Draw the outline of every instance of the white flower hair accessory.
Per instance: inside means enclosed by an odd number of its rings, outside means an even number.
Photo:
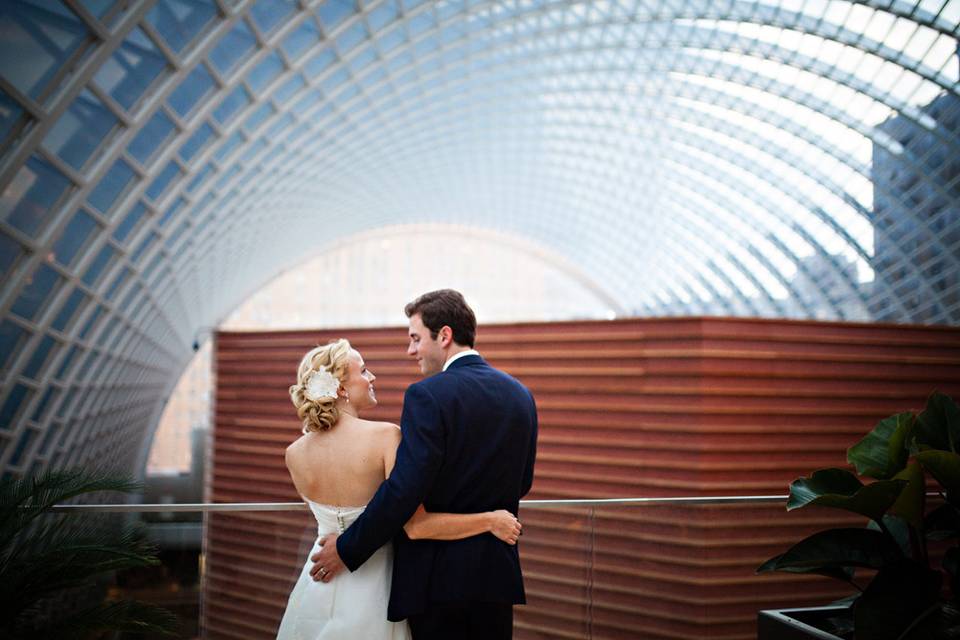
[[[316,401],[327,399],[336,399],[340,384],[339,380],[326,369],[312,371],[307,377],[304,387],[304,394],[309,400]]]

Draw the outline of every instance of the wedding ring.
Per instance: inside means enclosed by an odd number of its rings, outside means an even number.
[[[323,567],[322,566],[319,570],[319,572],[321,576],[325,576],[327,572],[325,568]]]

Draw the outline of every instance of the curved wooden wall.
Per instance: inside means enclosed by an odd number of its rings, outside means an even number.
[[[743,319],[689,318],[482,326],[477,347],[495,365],[523,380],[537,397],[541,426],[535,484],[530,498],[583,498],[784,494],[790,480],[823,466],[844,466],[845,450],[885,415],[921,406],[934,387],[960,399],[960,330],[953,328]],[[516,613],[517,638],[752,638],[757,609],[822,603],[847,594],[826,578],[753,575],[753,568],[806,533],[838,522],[833,511],[785,514],[782,505],[750,505],[525,509],[520,515],[526,526],[521,550],[530,602]],[[377,376],[378,406],[371,418],[398,421],[404,388],[419,376],[415,364],[405,356],[405,328],[219,334],[216,338],[216,402],[208,499],[218,502],[297,500],[283,465],[283,448],[299,435],[299,426],[286,393],[304,351],[340,336],[350,338]],[[207,527],[203,625],[208,638],[272,638],[289,591],[314,535],[308,512],[210,516]]]

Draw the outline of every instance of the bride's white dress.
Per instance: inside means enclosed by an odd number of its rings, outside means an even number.
[[[314,581],[308,572],[312,564],[309,558],[319,550],[319,538],[328,533],[342,533],[364,511],[365,507],[338,507],[320,504],[306,500],[318,522],[318,538],[308,555],[302,571],[290,595],[285,613],[278,631],[278,640],[319,640],[324,639],[409,640],[411,636],[407,622],[396,623],[386,620],[392,570],[392,544],[388,543],[378,550],[355,572],[344,571],[328,583]]]

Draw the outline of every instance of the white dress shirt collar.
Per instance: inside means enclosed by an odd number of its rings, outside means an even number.
[[[446,371],[451,364],[451,363],[460,358],[470,355],[480,355],[478,351],[474,349],[469,349],[464,351],[459,352],[447,359],[443,367],[442,371]]]

